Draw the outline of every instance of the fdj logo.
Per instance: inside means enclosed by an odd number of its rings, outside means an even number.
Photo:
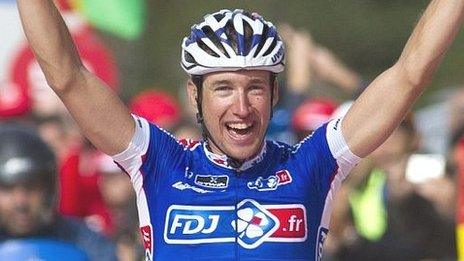
[[[197,206],[172,205],[168,210],[166,217],[164,235],[165,242],[169,244],[190,244],[228,242],[234,242],[234,236],[232,232],[219,229],[225,226],[225,220],[229,219],[233,221],[234,215],[233,216],[234,207],[232,206],[219,207]]]
[[[177,229],[178,228],[182,228],[182,234],[186,235],[200,233],[209,234],[215,231],[217,227],[220,215],[210,215],[206,217],[199,215],[185,215],[179,214],[174,217],[173,224],[170,230],[170,234],[175,234]]]
[[[305,208],[301,205],[261,205],[253,200],[248,199],[239,203],[236,208],[232,206],[188,206],[174,205],[169,208],[166,217],[164,236],[165,242],[169,244],[192,244],[209,243],[232,242],[237,242],[243,247],[249,249],[256,248],[264,242],[301,242],[307,239],[306,217]]]

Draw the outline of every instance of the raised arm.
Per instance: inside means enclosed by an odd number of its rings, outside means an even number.
[[[311,56],[311,64],[317,76],[326,81],[343,90],[348,93],[354,94],[361,85],[362,81],[360,76],[353,70],[343,63],[332,51],[325,47],[316,45],[313,49],[313,53]]]
[[[433,0],[422,16],[407,43],[397,63],[375,79],[355,102],[347,114],[342,124],[342,131],[351,150],[357,155],[362,157],[366,156],[382,144],[397,126],[431,80],[447,50],[453,41],[461,26],[464,14],[464,0]]]
[[[128,110],[119,98],[101,81],[84,67],[79,57],[69,32],[59,12],[51,0],[17,0],[18,7],[25,34],[46,77],[48,83],[63,102],[79,125],[84,135],[100,150],[111,155],[121,152],[128,146],[134,131],[134,123]]]
[[[305,95],[310,87],[312,78],[310,59],[309,59],[313,50],[313,43],[310,34],[304,31],[297,30],[287,24],[281,24],[279,27],[279,32],[283,39],[286,43],[287,53],[286,65],[287,69],[287,87],[290,92],[295,95]]]

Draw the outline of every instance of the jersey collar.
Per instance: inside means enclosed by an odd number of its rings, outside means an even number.
[[[235,169],[228,164],[228,157],[227,155],[223,155],[217,154],[211,151],[206,141],[204,141],[203,144],[203,149],[208,159],[215,164],[225,168],[239,171],[243,171],[248,169],[254,166],[263,160],[267,150],[267,145],[266,141],[264,141],[260,151],[255,157],[251,159],[244,162],[239,169]]]

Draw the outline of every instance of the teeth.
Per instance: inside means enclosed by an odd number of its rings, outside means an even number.
[[[230,128],[242,130],[251,127],[251,124],[241,123],[229,123],[231,124],[226,125]]]

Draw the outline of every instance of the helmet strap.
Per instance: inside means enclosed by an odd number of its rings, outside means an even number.
[[[270,80],[270,87],[271,91],[270,96],[270,119],[269,119],[271,122],[273,115],[273,110],[274,92],[275,88],[274,88],[277,75],[275,73],[271,73]]]

